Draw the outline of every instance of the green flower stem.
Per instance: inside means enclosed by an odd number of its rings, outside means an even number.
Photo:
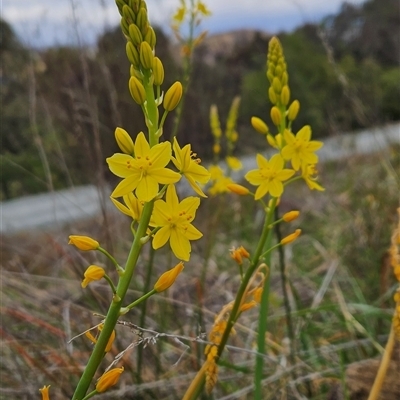
[[[287,288],[287,277],[283,246],[280,246],[278,253],[279,255],[279,262],[282,288],[286,318],[287,329],[288,335],[290,342],[290,352],[289,356],[292,367],[296,364],[295,353],[295,337],[292,319],[291,310]],[[282,235],[280,230],[280,226],[279,224],[275,226],[275,233],[278,243],[280,243],[282,239]],[[291,373],[293,381],[297,379],[296,371],[294,368]],[[279,218],[278,211],[278,206],[275,209],[275,219]]]
[[[265,354],[265,335],[267,328],[267,323],[269,304],[270,278],[271,274],[271,252],[267,252],[265,261],[269,268],[269,273],[265,280],[261,299],[259,317],[259,321],[257,341],[257,346],[258,354],[256,357],[255,373],[254,374],[255,388],[254,399],[262,399],[262,383],[264,359],[262,355]],[[269,228],[264,243],[266,243],[267,247],[271,247],[272,236],[271,223],[274,216],[274,212],[277,202],[277,198],[273,198],[272,204],[266,217],[266,223],[269,223]]]
[[[86,396],[81,400],[87,400],[91,398],[98,393],[97,390],[95,390],[91,392]]]
[[[151,77],[151,72],[147,69],[144,73],[143,85],[144,85],[146,96],[147,122],[148,122],[149,140],[150,147],[152,147],[160,141],[157,135],[158,127],[158,121],[159,117],[158,114],[158,110],[154,94],[154,90]]]
[[[157,292],[153,289],[138,299],[127,306],[121,308],[121,315],[125,314],[126,313],[134,307],[136,306]]]
[[[106,274],[102,277],[108,282],[108,283],[111,289],[113,294],[115,295],[116,293],[116,289],[110,277]]]
[[[110,306],[107,315],[105,319],[103,328],[95,345],[87,364],[74,393],[73,400],[82,400],[85,396],[88,389],[99,366],[103,358],[106,347],[110,336],[116,325],[124,299],[130,284],[142,246],[141,239],[146,234],[146,230],[148,226],[153,209],[154,201],[145,204],[135,238],[132,244],[130,252],[126,263],[125,272],[120,278],[117,288],[117,295],[121,299],[115,302],[113,301]]]
[[[154,264],[155,252],[154,248],[150,245],[149,254],[149,258],[148,263],[146,269],[146,277],[143,292],[149,291],[151,282],[151,279],[153,275],[153,268]],[[142,380],[141,376],[143,357],[143,346],[139,346],[137,349],[138,353],[137,358],[137,378],[139,384]],[[146,313],[147,309],[146,308],[147,302],[142,303],[140,313],[141,311],[140,320],[140,326],[144,326],[146,318]]]
[[[261,235],[255,252],[251,260],[250,265],[245,274],[237,293],[233,307],[228,320],[225,330],[218,348],[217,360],[221,357],[223,351],[235,322],[239,315],[239,310],[249,282],[251,278],[258,266],[265,246],[271,236],[271,225],[274,214],[274,209],[278,198],[273,198],[272,204],[265,218],[262,234]],[[205,367],[206,363],[204,363],[202,367],[192,382],[182,400],[193,400],[198,397],[205,382]],[[269,275],[264,286],[269,291]],[[265,331],[262,337],[264,342]],[[268,303],[266,309],[268,312]]]
[[[112,262],[116,269],[118,273],[119,274],[120,274],[124,272],[123,268],[122,268],[111,254],[103,248],[99,246],[97,250],[104,254],[107,258],[109,258],[111,262]]]
[[[265,259],[272,251],[282,246],[280,243],[277,244],[271,247],[267,246],[268,248],[260,257],[261,259]],[[271,228],[274,224],[271,224],[270,227]],[[268,240],[267,242],[269,243]],[[268,266],[268,263],[267,264]]]
[[[160,123],[160,125],[159,125],[161,129],[163,128],[165,120],[169,112],[166,110],[165,110],[162,116]],[[173,141],[174,140],[171,140],[171,144]],[[180,103],[181,105],[181,102]]]

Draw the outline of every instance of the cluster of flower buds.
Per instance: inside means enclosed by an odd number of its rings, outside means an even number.
[[[288,77],[287,68],[281,44],[275,36],[269,43],[269,46],[267,60],[267,77],[270,83],[269,96],[271,103],[277,106],[287,106],[290,100],[290,92],[288,84]]]
[[[132,96],[136,103],[142,105],[146,99],[146,95],[143,81],[145,72],[150,73],[155,86],[160,86],[164,80],[164,68],[161,61],[155,54],[156,35],[154,30],[150,24],[148,19],[146,2],[142,0],[115,0],[121,16],[121,29],[127,40],[126,47],[127,58],[131,62],[129,88]]]
[[[116,0],[117,5],[121,16],[121,28],[127,40],[126,51],[128,58],[134,69],[138,70],[145,69],[151,69],[153,66],[154,56],[153,52],[156,42],[156,35],[148,20],[146,3],[142,0]]]
[[[267,59],[267,77],[270,83],[269,93],[269,99],[274,106],[271,110],[271,118],[274,124],[278,126],[281,121],[281,115],[282,107],[286,108],[289,104],[290,100],[290,91],[288,83],[288,77],[287,68],[281,44],[278,39],[275,37],[270,40]],[[287,109],[287,117],[289,121],[293,121],[297,116],[300,108],[300,104],[298,100],[294,100]]]

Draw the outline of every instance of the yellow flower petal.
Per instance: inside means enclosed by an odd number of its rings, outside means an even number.
[[[135,142],[135,158],[142,157],[146,157],[148,154],[150,149],[150,145],[147,141],[143,132],[140,132],[137,136]]]
[[[171,248],[175,256],[179,259],[185,261],[189,261],[190,257],[191,247],[189,239],[182,235],[177,232],[177,230],[171,230],[171,234],[170,241]]]
[[[158,230],[154,236],[152,243],[153,247],[155,250],[165,245],[170,238],[171,232],[171,231],[168,226],[164,226]]]

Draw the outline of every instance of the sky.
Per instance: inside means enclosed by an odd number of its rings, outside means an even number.
[[[42,47],[62,45],[93,45],[96,41],[96,37],[107,29],[114,28],[119,22],[119,15],[114,0],[1,0],[1,17],[11,24],[21,41],[29,47]],[[339,12],[343,0],[221,0],[203,0],[213,14],[204,20],[201,26],[201,30],[208,30],[210,34],[224,32],[237,29],[257,29],[271,33],[276,33],[283,30],[289,31],[307,22],[318,23],[325,16]],[[151,25],[164,26],[167,33],[171,18],[179,4],[179,0],[147,0]],[[357,6],[366,0],[348,0],[347,2]]]

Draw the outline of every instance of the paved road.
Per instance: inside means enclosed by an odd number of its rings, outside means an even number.
[[[52,193],[29,196],[0,203],[0,232],[4,234],[15,233],[33,229],[60,226],[65,223],[92,217],[100,213],[100,197],[98,189],[94,186],[90,185],[70,189],[66,189]],[[321,162],[342,159],[355,154],[369,154],[383,150],[392,144],[400,144],[400,123],[370,129],[358,133],[346,134],[326,139],[323,147],[318,153]],[[242,158],[244,170],[247,171],[256,167],[255,156],[247,156]],[[181,189],[185,191],[185,185]]]

